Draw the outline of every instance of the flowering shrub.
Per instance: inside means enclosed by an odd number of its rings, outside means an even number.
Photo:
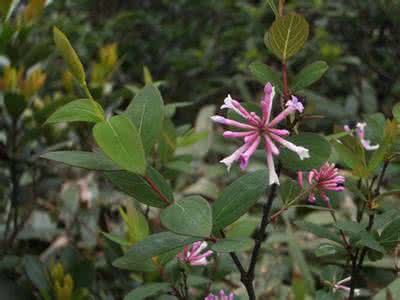
[[[328,69],[326,61],[316,61],[297,71],[294,65],[309,37],[310,27],[304,16],[285,8],[285,1],[268,1],[275,18],[264,37],[265,44],[280,66],[280,71],[260,62],[250,63],[249,70],[254,79],[260,83],[255,101],[238,101],[228,94],[217,112],[214,105],[203,107],[194,125],[175,125],[173,117],[177,109],[189,104],[171,102],[160,94],[161,82],[154,82],[148,68],[143,68],[145,86],[130,85],[118,92],[135,95],[127,106],[114,90],[111,78],[118,65],[118,46],[113,43],[100,47],[97,59],[88,72],[62,29],[53,28],[53,42],[69,71],[62,72],[61,82],[67,97],[38,117],[35,112],[43,110],[47,103],[36,95],[46,86],[47,76],[39,66],[25,72],[23,67],[8,66],[3,69],[0,84],[10,132],[6,142],[11,146],[6,158],[10,166],[5,174],[11,178],[13,192],[19,184],[19,156],[7,157],[20,146],[16,137],[21,130],[20,122],[32,122],[59,133],[66,145],[71,137],[80,136],[77,150],[46,148],[26,164],[50,161],[91,171],[89,176],[63,185],[63,195],[71,193],[81,200],[66,204],[60,213],[66,229],[38,259],[27,255],[21,262],[22,273],[36,289],[38,297],[46,300],[107,299],[110,293],[97,291],[92,264],[75,253],[54,254],[79,234],[82,244],[91,242],[98,259],[95,266],[106,270],[100,284],[106,286],[109,275],[119,283],[108,289],[126,293],[123,299],[199,299],[203,300],[266,299],[351,299],[357,298],[392,299],[397,296],[398,280],[381,290],[370,284],[366,268],[389,268],[399,240],[399,217],[386,201],[400,192],[395,184],[385,184],[397,165],[400,113],[399,105],[393,106],[391,119],[376,113],[364,116],[366,121],[352,128],[341,124],[325,135],[324,130],[309,124],[322,117],[313,113],[319,101],[309,101],[310,87],[322,78]],[[6,246],[11,246],[24,223],[18,216],[18,195],[14,195],[4,230]],[[119,210],[101,216],[98,227],[91,227],[84,213],[68,216],[67,212],[83,206],[97,214],[108,201]],[[43,11],[44,1],[31,1],[16,21],[19,26],[29,24]],[[109,186],[108,191],[95,202],[95,192]],[[123,209],[114,198],[130,196]],[[346,211],[338,209],[341,203],[354,205]],[[97,190],[92,188],[93,178],[98,179]],[[115,226],[115,219],[122,220],[122,227]],[[31,172],[34,183],[38,168]],[[120,101],[108,105],[114,97]],[[193,184],[194,175],[201,178]],[[96,238],[90,241],[88,232]],[[78,223],[83,225],[75,232]]]

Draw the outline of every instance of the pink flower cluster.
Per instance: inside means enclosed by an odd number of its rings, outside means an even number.
[[[190,247],[187,245],[184,246],[184,251],[180,253],[176,256],[179,260],[192,266],[203,266],[208,264],[207,257],[208,257],[213,254],[213,251],[209,250],[203,253],[200,253],[208,246],[207,242],[198,241],[198,242],[193,243]]]
[[[234,294],[232,293],[228,294],[230,295],[225,295],[225,293],[222,289],[219,294],[219,296],[216,296],[212,294],[209,294],[206,298],[205,296],[204,300],[234,300]]]
[[[230,95],[225,99],[224,104],[220,109],[230,109],[245,119],[245,123],[225,118],[221,116],[212,116],[214,122],[229,126],[235,127],[241,131],[225,131],[223,134],[225,138],[238,138],[243,139],[244,144],[240,147],[231,155],[220,161],[225,164],[229,170],[234,162],[238,161],[242,169],[246,168],[250,158],[257,149],[262,140],[265,142],[265,149],[269,173],[269,184],[279,184],[279,180],[275,170],[273,156],[277,156],[280,152],[275,143],[276,142],[292,151],[296,152],[301,159],[310,157],[308,149],[294,144],[282,138],[291,134],[287,129],[279,129],[275,127],[290,114],[296,111],[303,112],[303,105],[294,95],[286,104],[286,108],[279,114],[271,120],[271,115],[273,100],[275,94],[274,87],[268,82],[264,88],[264,97],[261,102],[262,116],[258,116],[255,112],[249,112],[236,100],[232,99]]]
[[[329,199],[325,192],[328,191],[335,191],[339,192],[344,190],[344,186],[345,178],[339,174],[338,170],[334,164],[325,163],[319,170],[314,169],[308,173],[308,183],[313,186],[312,190],[308,198],[309,202],[314,203],[316,200],[315,194],[318,193],[324,201],[328,202]],[[302,172],[298,172],[298,179],[299,183],[303,188],[303,176]]]
[[[358,138],[359,138],[362,145],[367,151],[375,150],[379,148],[379,144],[375,145],[371,145],[371,143],[370,141],[365,139],[365,127],[368,125],[365,123],[357,123],[356,126],[355,131]],[[349,126],[345,124],[344,129],[347,132],[351,132],[351,130]]]

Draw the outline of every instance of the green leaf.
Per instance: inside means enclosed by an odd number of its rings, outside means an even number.
[[[294,78],[291,82],[291,89],[293,92],[296,91],[301,90],[309,86],[319,80],[324,74],[327,71],[328,67],[327,63],[323,61],[317,61],[303,68]]]
[[[279,157],[286,168],[290,169],[294,171],[306,171],[310,170],[314,168],[318,168],[327,161],[330,156],[331,152],[331,147],[329,143],[325,138],[318,134],[310,133],[302,133],[285,139],[291,142],[298,146],[302,146],[309,150],[310,158],[300,160],[299,156],[294,152],[286,148],[281,148],[281,153]]]
[[[128,195],[133,197],[138,201],[151,206],[163,208],[166,207],[166,203],[163,202],[160,197],[142,177],[136,174],[124,171],[117,171],[113,172],[104,172],[105,177],[110,180],[113,185],[121,191]],[[147,169],[146,174],[150,179],[157,187],[166,198],[172,203],[173,201],[173,197],[171,188],[165,179],[156,170],[149,166]]]
[[[281,185],[279,191],[279,195],[283,203],[287,203],[299,196],[302,190],[298,182],[295,181],[289,178],[284,181]]]
[[[378,111],[378,101],[374,87],[366,80],[362,78],[361,85],[361,90],[360,99],[362,99],[361,104],[363,111],[367,113],[373,113],[377,111]]]
[[[279,58],[283,61],[285,61],[292,56],[298,52],[303,46],[308,37],[309,33],[309,25],[303,16],[295,13],[291,13],[287,15],[276,19],[266,34],[264,38],[265,45]]]
[[[254,78],[262,84],[264,85],[268,82],[270,82],[275,88],[278,93],[281,94],[283,93],[283,86],[280,74],[274,70],[270,67],[262,63],[258,62],[254,62],[250,64],[249,68],[251,73]]]
[[[286,217],[284,218],[286,225],[286,232],[288,239],[288,248],[293,264],[297,266],[299,270],[302,277],[304,278],[308,292],[312,294],[315,289],[315,285],[313,277],[310,269],[303,254],[298,242],[295,237],[293,231],[292,227],[288,221]]]
[[[394,190],[390,190],[382,193],[377,197],[376,196],[375,201],[381,201],[386,197],[396,195],[400,195],[400,189],[392,189]]]
[[[400,241],[400,218],[397,218],[385,226],[380,236],[380,242],[382,246],[387,250],[385,251],[392,251],[397,246]]]
[[[396,219],[399,213],[400,212],[396,209],[393,209],[389,208],[388,210],[380,214],[376,214],[375,219],[373,226],[374,231],[375,230],[379,230],[386,226],[387,225],[392,221]]]
[[[225,253],[232,252],[236,252],[245,251],[251,249],[254,245],[254,240],[250,238],[241,237],[239,238],[226,238],[218,240],[216,243],[211,246],[211,249],[216,252],[221,252]]]
[[[66,164],[72,166],[86,169],[90,170],[107,171],[119,170],[120,168],[113,163],[109,158],[100,152],[71,151],[56,151],[52,152],[48,152],[39,156],[42,158],[51,160]]]
[[[3,0],[5,1],[0,1],[0,10],[2,17],[6,23],[8,21],[12,14],[14,10],[18,5],[20,1],[21,0]]]
[[[133,202],[128,202],[126,206],[127,206],[127,212],[125,213],[121,207],[120,210],[120,214],[124,221],[125,225],[125,231],[127,232],[128,238],[131,244],[132,245],[142,240],[148,236],[150,231],[146,217],[142,213],[138,211]]]
[[[268,174],[267,170],[260,170],[245,175],[239,178],[227,187],[213,204],[214,230],[222,229],[231,224],[238,219],[250,209],[265,192],[268,187]]]
[[[49,295],[50,291],[50,286],[49,277],[46,269],[42,262],[40,262],[38,258],[28,255],[23,258],[23,265],[28,278],[31,280],[35,287],[39,290],[42,295]],[[50,299],[50,297],[47,298]]]
[[[57,48],[60,52],[64,59],[67,64],[69,70],[79,83],[82,84],[85,82],[85,73],[81,62],[79,58],[69,41],[65,34],[56,27],[53,27],[53,37]]]
[[[126,109],[125,113],[128,117],[131,120],[138,130],[142,140],[145,152],[149,153],[154,145],[159,139],[163,125],[164,111],[164,104],[159,90],[152,84],[148,83],[134,98]]]
[[[384,114],[380,113],[374,113],[365,116],[365,120],[367,124],[365,131],[367,139],[371,140],[373,144],[376,143],[382,143],[383,139],[384,139],[385,127],[385,118]]]
[[[96,124],[93,129],[93,134],[97,143],[107,156],[109,156],[117,165],[126,170],[143,175],[146,169],[146,160],[140,136],[136,128],[128,118],[122,114],[118,116],[115,116],[106,121]]]
[[[161,223],[169,230],[179,234],[200,237],[206,237],[210,236],[212,228],[212,214],[210,205],[206,200],[199,196],[189,196],[178,201],[166,208],[161,214]]]
[[[347,136],[337,141],[332,141],[332,144],[338,154],[341,161],[350,168],[351,168],[355,176],[364,177],[368,176],[368,171],[366,167],[366,163],[365,152],[358,138],[351,136]]]
[[[132,269],[136,267],[140,263],[152,258],[168,252],[174,250],[182,248],[184,245],[188,245],[193,243],[199,239],[191,237],[179,235],[171,232],[161,232],[149,236],[136,244],[122,257],[113,262],[113,265],[119,268],[128,269]]]
[[[317,257],[330,256],[328,255],[333,255],[338,253],[338,247],[334,245],[330,244],[322,244],[315,250],[315,254]]]
[[[148,283],[137,288],[133,290],[124,297],[124,300],[143,300],[148,299],[148,297],[158,296],[161,293],[165,293],[171,290],[171,288],[170,284],[162,282],[158,283],[159,282],[154,282],[152,283]]]
[[[127,240],[124,239],[116,235],[110,234],[105,232],[101,232],[107,239],[113,242],[122,246],[130,246],[133,244]]]
[[[177,138],[176,131],[174,125],[170,119],[164,119],[158,150],[160,158],[163,163],[165,163],[172,159],[174,157],[174,153],[176,149]]]
[[[336,242],[340,244],[342,243],[340,238],[337,234],[322,226],[308,222],[302,221],[299,221],[295,222],[296,227],[297,226],[301,229],[305,231],[310,232],[315,235],[321,238],[325,238]]]
[[[400,122],[400,102],[396,104],[395,104],[392,110],[392,113],[395,119],[399,124]]]
[[[103,109],[99,103],[86,99],[79,99],[68,103],[57,110],[47,119],[46,123],[74,122],[92,122],[96,123],[104,121],[104,113]],[[100,116],[99,111],[101,114]]]
[[[20,94],[12,92],[6,92],[4,95],[4,104],[8,112],[12,117],[16,119],[17,118],[21,115],[27,106],[28,102],[26,101],[25,100],[24,96]]]
[[[361,232],[359,241],[356,242],[355,246],[358,247],[362,247],[360,246],[366,247],[381,253],[385,253],[385,249],[380,244],[374,236],[374,235],[369,232],[365,231],[364,231],[362,232]]]
[[[351,221],[340,221],[334,225],[339,229],[344,231],[344,232],[356,234],[359,233],[365,229],[363,225],[359,223]]]
[[[275,0],[267,0],[267,4],[268,3],[276,18],[279,17],[279,14]]]
[[[379,291],[372,299],[373,300],[387,300],[396,299],[392,296],[400,295],[400,278],[396,278],[398,279],[393,280],[389,285]],[[389,299],[388,295],[392,295],[391,299],[390,297]]]

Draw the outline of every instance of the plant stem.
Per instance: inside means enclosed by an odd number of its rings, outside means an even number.
[[[283,90],[283,97],[286,98],[289,94],[288,84],[287,77],[287,67],[286,62],[282,62],[282,72]]]
[[[168,204],[169,206],[170,202],[166,196],[162,193],[156,185],[148,176],[144,175],[143,178],[150,186],[153,190],[161,199],[167,206]]]
[[[285,0],[279,0],[279,15],[282,17],[284,14],[284,10]]]
[[[181,269],[181,271],[183,279],[183,283],[184,297],[185,300],[189,300],[189,291],[187,281],[187,275],[185,269]]]
[[[351,280],[350,287],[349,300],[353,300],[354,298],[355,286],[359,272],[362,268],[363,263],[368,250],[365,246],[361,251],[357,250],[355,255],[353,256],[352,263]],[[383,166],[380,174],[378,180],[374,193],[372,200],[380,194],[380,191],[387,168],[390,162],[389,160],[386,160]],[[369,216],[369,220],[368,225],[366,229],[367,231],[371,231],[374,223],[375,218],[375,214],[373,211]],[[367,207],[371,208],[370,202]],[[372,185],[371,183],[370,189],[372,189]],[[361,222],[361,217],[360,220]]]
[[[339,229],[343,243],[344,246],[348,252],[350,259],[354,258],[353,257],[352,248],[347,239],[343,230]],[[335,223],[337,223],[337,219],[335,213],[335,212],[330,203],[329,200],[327,201],[325,201],[327,207],[330,211],[330,213]]]

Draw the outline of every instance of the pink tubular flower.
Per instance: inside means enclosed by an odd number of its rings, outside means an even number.
[[[350,292],[350,288],[344,285],[345,283],[349,283],[351,280],[351,276],[348,277],[343,279],[334,284],[333,289],[334,292],[338,291],[336,290],[341,290],[346,292]]]
[[[275,170],[273,156],[279,155],[279,149],[275,144],[276,142],[292,151],[296,152],[299,155],[300,159],[309,158],[309,151],[305,148],[294,144],[282,138],[290,134],[289,130],[274,128],[290,114],[296,111],[302,112],[304,108],[301,102],[294,95],[286,104],[286,108],[279,114],[271,120],[271,113],[273,100],[275,93],[273,86],[268,82],[264,88],[264,97],[261,102],[262,118],[253,112],[249,112],[237,101],[228,95],[220,109],[228,108],[234,111],[247,121],[244,123],[218,116],[210,117],[214,122],[229,126],[235,127],[242,131],[224,131],[224,138],[241,138],[245,143],[232,154],[220,161],[226,165],[229,170],[234,162],[238,161],[242,169],[246,168],[250,158],[257,149],[262,140],[265,142],[265,149],[269,173],[269,184],[279,184],[279,180]]]
[[[335,166],[334,164],[325,163],[319,170],[314,169],[308,173],[308,184],[312,185],[312,189],[308,199],[313,204],[316,200],[315,194],[318,193],[324,201],[329,202],[329,199],[325,193],[327,191],[337,191],[339,192],[344,190],[344,186],[345,178],[339,175],[339,171]],[[298,172],[298,179],[300,186],[303,186],[303,179],[302,172]]]
[[[213,254],[213,251],[209,250],[201,254],[201,251],[205,249],[207,246],[207,242],[197,241],[199,242],[196,242],[191,245],[191,249],[189,249],[189,246],[185,245],[184,248],[183,252],[179,253],[176,257],[182,262],[190,264],[192,266],[203,266],[208,264],[207,257]]]
[[[204,300],[234,300],[234,294],[232,293],[228,294],[230,295],[225,295],[225,293],[222,289],[219,294],[219,296],[216,296],[212,294],[209,294],[206,298],[205,296]]]
[[[359,138],[362,145],[367,151],[375,150],[379,148],[379,144],[375,145],[371,145],[370,143],[372,143],[370,141],[365,139],[365,127],[368,125],[364,122],[362,123],[358,123],[357,122],[355,131],[358,138]],[[344,129],[346,132],[350,132],[351,130],[349,126],[345,124]]]

